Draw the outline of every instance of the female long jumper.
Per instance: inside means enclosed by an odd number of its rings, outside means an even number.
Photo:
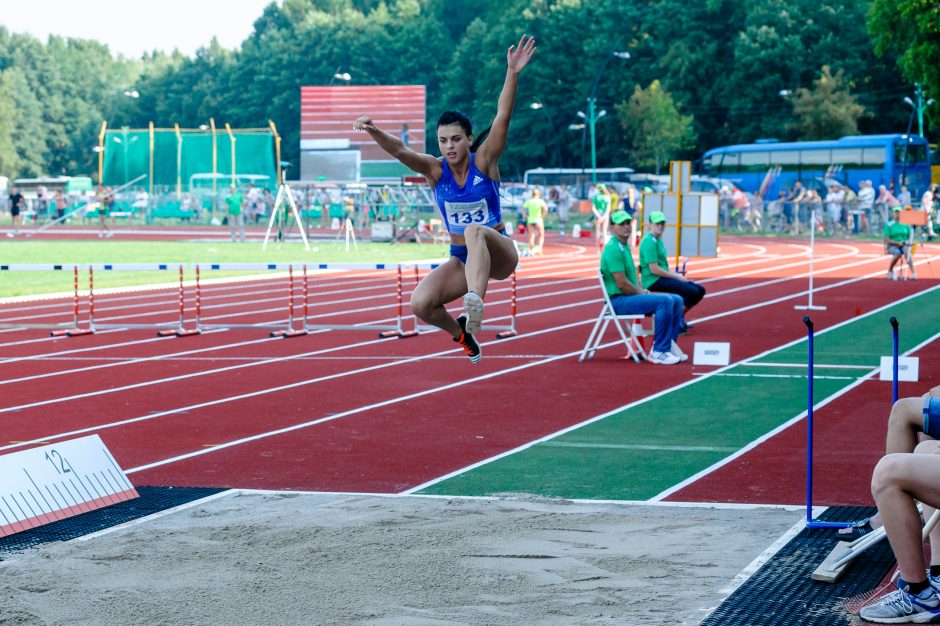
[[[483,301],[490,278],[501,280],[510,276],[517,266],[518,254],[504,227],[500,209],[498,160],[505,147],[519,75],[536,51],[534,38],[523,35],[518,44],[507,50],[507,72],[492,125],[474,141],[471,121],[459,111],[445,111],[436,124],[441,158],[413,151],[398,136],[379,129],[368,114],[355,119],[353,129],[366,131],[381,148],[410,169],[423,175],[432,189],[451,238],[450,259],[426,276],[415,289],[411,301],[412,311],[418,318],[447,332],[460,344],[473,363],[478,362],[483,353],[475,337],[482,327]],[[445,305],[463,296],[464,313],[455,319],[445,310]]]

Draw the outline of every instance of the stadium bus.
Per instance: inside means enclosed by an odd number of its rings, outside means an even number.
[[[901,184],[906,184],[913,197],[919,198],[930,183],[931,172],[929,147],[925,139],[916,135],[898,134],[885,135],[850,136],[831,141],[781,142],[770,140],[753,143],[720,147],[707,151],[701,160],[701,173],[707,176],[728,179],[745,192],[755,193],[769,199],[776,198],[780,190],[789,190],[798,179],[806,186],[821,190],[825,196],[826,178],[833,178],[857,191],[860,180],[871,180],[876,189],[881,183],[898,192]]]
[[[630,183],[630,177],[634,172],[633,168],[618,167],[616,168],[600,168],[594,169],[572,168],[539,168],[528,170],[524,173],[524,183],[527,189],[531,184],[546,188],[553,186],[577,187],[577,196],[585,199],[596,172],[596,182],[601,183]]]

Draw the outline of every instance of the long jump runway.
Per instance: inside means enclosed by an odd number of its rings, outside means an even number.
[[[519,335],[499,341],[484,333],[484,359],[474,367],[442,332],[406,339],[379,339],[374,331],[324,331],[293,339],[269,339],[263,329],[216,330],[197,337],[159,339],[144,331],[109,331],[90,336],[54,340],[37,331],[0,332],[0,418],[4,425],[0,453],[98,432],[135,484],[401,494],[452,477],[550,436],[643,400],[656,407],[655,394],[693,382],[715,369],[685,364],[663,367],[623,360],[624,347],[613,342],[590,362],[576,361],[599,308],[596,252],[571,240],[555,240],[544,257],[523,259],[519,272]],[[679,342],[690,355],[694,341],[730,341],[734,363],[800,340],[806,332],[794,305],[806,303],[810,249],[805,242],[724,238],[720,258],[690,260],[689,274],[708,288],[709,295],[690,317],[697,327]],[[815,300],[829,308],[812,314],[819,333],[912,296],[930,298],[938,274],[933,268],[933,245],[919,259],[920,281],[886,282],[881,244],[825,241],[815,244]],[[672,499],[696,501],[799,503],[798,493],[768,488],[766,473],[745,470],[770,458],[791,477],[805,464],[790,428],[668,496]],[[344,271],[311,278],[311,317],[336,323],[390,323],[395,314],[394,283],[386,276]],[[207,287],[203,290],[203,317],[217,323],[268,323],[285,318],[284,281],[260,280]],[[174,320],[175,291],[146,291],[96,296],[96,319],[120,324]],[[862,467],[871,465],[888,407],[883,383],[868,382],[821,411],[871,425],[860,456]],[[70,317],[71,301],[64,299],[2,305],[0,318],[61,321]],[[754,378],[746,397],[722,397],[720,385],[712,385],[700,406],[742,403],[773,408],[774,387],[766,379]],[[823,481],[817,493],[820,503],[867,502],[859,482]],[[507,283],[492,283],[487,298],[487,322],[505,323],[509,310]],[[590,476],[599,447],[554,447],[562,458]],[[839,431],[822,420],[817,444],[824,462],[836,462]],[[931,382],[938,350],[929,343],[922,348],[921,383],[901,386],[917,393]],[[635,445],[667,446],[662,432],[635,432]],[[718,460],[739,450],[739,442],[711,445]],[[622,464],[649,460],[624,448],[617,453]],[[502,483],[482,492],[525,491],[524,483],[517,489]],[[663,420],[681,425],[682,416],[669,412]],[[673,458],[699,454],[691,450],[669,452]],[[806,380],[783,386],[790,395]],[[890,332],[885,321],[884,339],[890,351]]]

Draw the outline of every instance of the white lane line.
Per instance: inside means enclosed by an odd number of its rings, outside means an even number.
[[[523,451],[627,410],[645,404],[679,390],[725,372],[741,364],[757,360],[805,341],[805,338],[800,338],[737,362],[663,390],[542,437],[451,472],[401,492],[403,494],[412,494],[460,475]],[[803,417],[797,416],[783,425],[752,442],[737,452],[705,469],[675,486],[651,498],[650,502],[658,502],[687,485],[745,453]],[[861,317],[871,316],[905,301],[925,295],[940,288],[939,285],[886,305],[870,312]],[[853,322],[859,318],[852,318],[822,331],[818,334],[829,332]],[[864,378],[849,386],[847,390],[856,387]],[[910,352],[929,343],[939,335],[925,342]]]
[[[654,451],[706,452],[732,452],[738,449],[734,447],[694,446],[664,445],[640,444],[613,444],[547,441],[544,445],[549,447],[570,448],[603,449]]]
[[[0,447],[0,451],[27,446],[43,442],[150,420],[163,416],[184,413],[207,407],[219,405],[296,388],[334,380],[344,377],[371,372],[425,360],[430,355],[420,355],[388,363],[384,363],[309,379],[199,403],[117,421],[17,442]],[[446,386],[431,389],[395,399],[349,410],[323,419],[308,422],[297,427],[309,426],[359,412],[418,397],[465,384],[468,380]],[[527,368],[580,354],[580,350],[521,365],[474,378],[469,381],[485,380],[502,374]],[[502,342],[508,342],[522,338],[535,336],[588,324],[590,321],[581,321],[530,333],[526,335],[507,338]],[[458,352],[458,348],[430,354],[434,356]],[[200,452],[200,454],[226,447],[230,444],[222,444]],[[294,425],[285,430],[274,431],[274,434],[297,429]],[[350,346],[341,346],[330,350],[344,349]],[[271,434],[261,434],[256,438],[263,438]],[[395,339],[383,339],[389,341]]]

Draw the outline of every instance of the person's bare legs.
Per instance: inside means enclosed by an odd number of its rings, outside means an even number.
[[[543,254],[543,250],[545,237],[545,228],[543,223],[537,224],[538,234],[538,254],[541,255]]]
[[[463,302],[464,308],[467,314],[466,332],[474,336],[481,331],[484,307],[483,300],[490,278],[505,279],[513,272],[518,263],[518,254],[512,240],[490,228],[477,225],[469,225],[464,232],[465,243],[468,251],[465,272],[467,286],[468,290]]]
[[[413,314],[423,321],[445,331],[455,338],[459,338],[462,330],[456,320],[447,312],[445,305],[467,293],[467,288],[464,264],[455,257],[451,257],[448,261],[433,270],[416,287],[411,298],[411,307]]]
[[[940,454],[888,454],[877,464],[872,477],[872,493],[881,516],[891,545],[898,562],[901,577],[906,583],[925,581],[926,571],[921,533],[921,516],[917,509],[917,500],[927,504],[940,505]]]
[[[893,405],[889,417],[886,441],[886,454],[899,453],[908,453],[913,452],[918,442],[918,434],[923,430],[923,398],[916,398],[910,397],[900,399]]]
[[[469,225],[464,234],[468,251],[465,272],[467,289],[484,298],[490,277],[501,280],[511,275],[518,263],[518,254],[511,239],[490,228],[476,225]]]

